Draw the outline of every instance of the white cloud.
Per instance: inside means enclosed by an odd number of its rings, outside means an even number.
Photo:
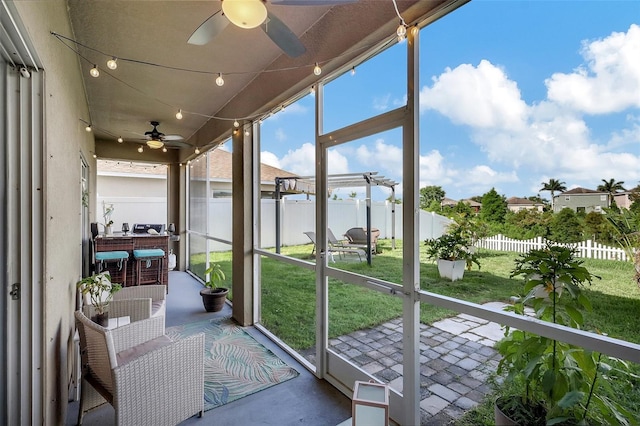
[[[388,111],[391,98],[391,94],[387,94],[382,96],[373,98],[373,109],[377,111]]]
[[[277,168],[282,168],[279,161],[278,157],[274,154],[268,151],[262,151],[260,155],[260,162]]]
[[[626,33],[615,32],[606,38],[590,42],[583,42],[581,53],[587,63],[569,74],[555,73],[545,81],[548,91],[548,98],[571,109],[584,112],[588,114],[605,114],[613,112],[618,112],[630,107],[640,107],[640,26],[633,24]]]
[[[477,128],[491,128],[520,129],[524,124],[527,113],[527,106],[520,96],[520,92],[516,83],[508,79],[504,71],[486,60],[482,60],[477,67],[467,64],[460,65],[454,69],[447,68],[443,74],[433,78],[433,87],[423,87],[420,93],[420,105],[421,111],[433,109],[448,117],[454,123],[467,125]]]
[[[280,142],[283,142],[287,140],[287,136],[283,128],[278,128],[275,133],[276,140]]]
[[[368,169],[363,171],[383,171],[383,173],[395,176],[402,175],[402,149],[394,145],[387,144],[381,139],[377,139],[372,149],[365,145],[361,145],[356,149],[355,154],[357,161]]]
[[[315,148],[313,144],[305,142],[302,146],[294,150],[290,150],[279,160],[281,169],[286,170],[301,176],[311,176],[315,175]],[[329,150],[328,157],[328,174],[334,174],[349,173],[349,166],[347,158],[336,150]]]

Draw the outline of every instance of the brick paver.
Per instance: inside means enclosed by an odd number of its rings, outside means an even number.
[[[420,334],[420,360],[421,425],[447,424],[450,420],[460,417],[467,410],[477,405],[490,390],[485,380],[496,370],[500,355],[492,346],[504,336],[499,325],[469,315],[461,314],[453,318],[448,318],[428,326],[421,325]],[[356,331],[350,335],[332,339],[330,343],[332,349],[363,369],[400,392],[402,391],[402,319],[395,319],[371,329]],[[494,307],[503,306],[493,302]]]

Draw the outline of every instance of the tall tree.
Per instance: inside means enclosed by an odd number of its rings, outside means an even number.
[[[566,191],[565,183],[555,179],[551,178],[548,183],[542,182],[542,187],[539,191],[549,191],[551,194],[551,208],[554,212],[554,197],[556,191],[561,192]]]
[[[437,201],[439,206],[445,196],[445,191],[440,186],[430,185],[419,189],[420,197],[420,208],[424,210],[428,210],[433,201]]]
[[[498,194],[494,187],[482,196],[482,206],[480,212],[481,218],[492,223],[503,223],[507,212],[507,205],[506,198]]]
[[[615,193],[625,191],[624,185],[624,181],[617,181],[613,178],[608,180],[602,179],[603,184],[599,185],[597,188],[598,191],[607,192],[608,196],[608,205],[611,206],[614,199],[613,197]]]

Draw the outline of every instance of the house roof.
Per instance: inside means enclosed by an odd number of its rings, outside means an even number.
[[[540,203],[535,202],[526,198],[516,197],[515,196],[507,199],[507,204],[510,205],[540,205]]]
[[[558,195],[570,195],[589,194],[606,194],[606,192],[594,190],[589,189],[580,187],[577,187],[570,190],[564,192]]]
[[[140,163],[125,161],[98,160],[97,165],[97,170],[99,175],[129,175],[165,177],[167,172],[167,166],[162,164]],[[232,153],[221,149],[216,149],[208,153],[210,161],[209,178],[216,180],[232,180]],[[275,177],[292,177],[297,176],[290,172],[262,163],[261,164],[261,181],[266,181],[275,182]],[[201,175],[205,168],[198,165],[203,163],[197,162],[192,171],[196,176]]]

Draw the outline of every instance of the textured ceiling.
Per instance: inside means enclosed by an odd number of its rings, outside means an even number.
[[[144,132],[151,129],[150,121],[160,121],[159,130],[165,134],[180,135],[191,147],[206,148],[229,134],[233,122],[215,118],[255,117],[311,86],[318,78],[311,73],[315,62],[323,64],[323,77],[392,37],[399,22],[391,0],[361,0],[355,3],[332,6],[286,6],[267,3],[267,9],[281,20],[300,38],[306,49],[304,54],[296,58],[287,57],[260,28],[242,29],[230,24],[211,42],[202,46],[186,44],[189,37],[203,21],[220,9],[222,3],[216,0],[200,1],[135,1],[69,0],[67,4],[74,34],[61,34],[63,41],[78,51],[83,72],[91,116],[86,118],[93,124],[96,136],[96,150],[101,157],[140,160],[134,143],[142,143]],[[398,7],[407,23],[420,21],[445,5],[455,2],[448,0],[399,1]],[[181,153],[169,153],[167,162],[186,159],[194,150],[185,148]],[[119,58],[117,70],[109,70],[105,63],[112,55]],[[89,71],[95,63],[102,72],[98,78],[89,77]],[[226,83],[220,88],[214,83],[218,72],[223,74]],[[183,120],[177,120],[174,115],[180,107],[184,113]],[[114,141],[120,135],[127,141],[121,145]]]

